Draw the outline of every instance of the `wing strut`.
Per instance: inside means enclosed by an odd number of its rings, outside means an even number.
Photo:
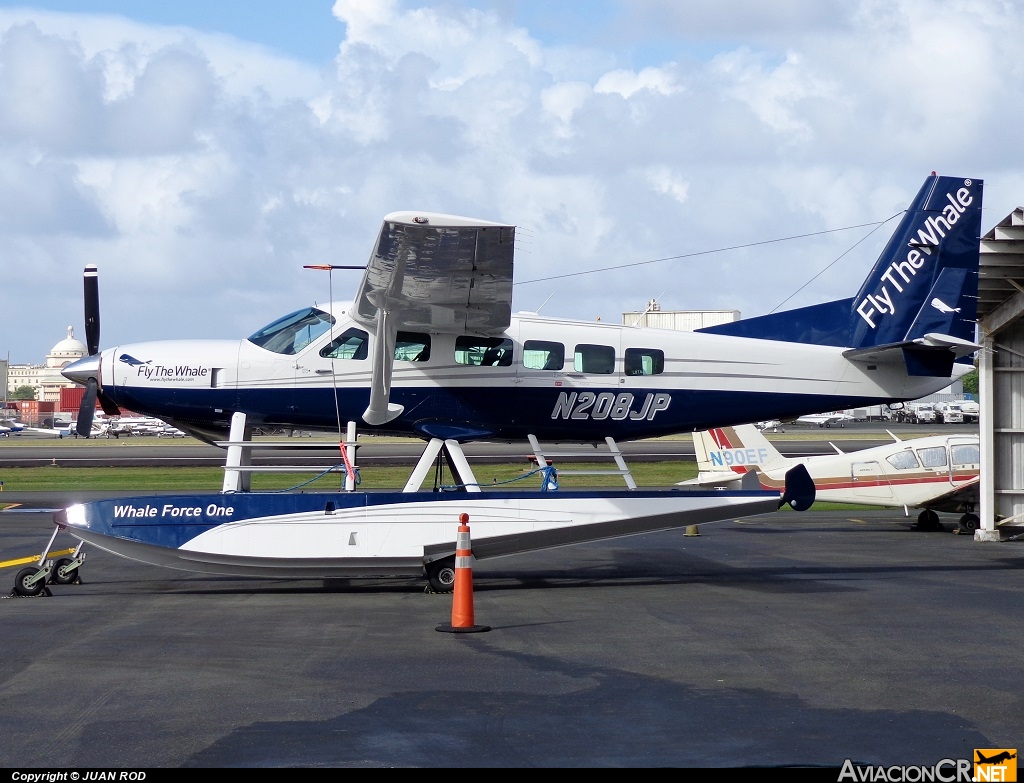
[[[370,398],[368,406],[362,415],[363,420],[369,425],[376,426],[384,424],[394,419],[403,412],[405,406],[389,403],[397,328],[394,319],[386,308],[380,307],[377,312],[372,367]]]

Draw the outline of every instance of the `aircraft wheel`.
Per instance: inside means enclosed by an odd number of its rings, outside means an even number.
[[[427,575],[430,587],[434,592],[441,593],[449,593],[454,590],[455,576],[455,572],[454,557],[449,557],[431,563],[427,565]]]
[[[941,529],[941,524],[937,513],[931,509],[923,509],[919,515],[917,528],[920,530],[934,530]]]
[[[78,567],[68,571],[67,567],[73,565],[75,561],[70,558],[60,558],[54,565],[51,575],[51,579],[53,583],[63,585],[72,584],[78,580],[79,576]]]
[[[968,532],[972,533],[978,529],[980,525],[980,520],[978,516],[972,513],[966,513],[960,518],[959,523],[960,530],[964,532]]]
[[[38,573],[39,568],[28,567],[20,570],[16,577],[14,591],[17,595],[26,597],[39,595],[45,586],[45,580],[41,579],[33,583],[29,583],[29,580]]]

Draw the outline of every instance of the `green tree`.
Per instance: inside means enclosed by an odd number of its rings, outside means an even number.
[[[975,369],[962,377],[963,392],[972,394],[976,399],[978,395],[979,377],[977,367]]]
[[[36,400],[36,388],[28,385],[23,385],[14,389],[9,398],[12,400]]]

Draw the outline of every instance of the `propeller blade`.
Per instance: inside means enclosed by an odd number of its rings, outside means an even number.
[[[84,302],[86,343],[89,355],[94,355],[98,353],[100,340],[100,323],[99,308],[98,275],[97,266],[89,264],[84,269]]]
[[[87,437],[91,434],[96,402],[98,391],[98,384],[95,378],[89,378],[87,382],[85,392],[79,410],[76,427],[77,434],[81,437]]]

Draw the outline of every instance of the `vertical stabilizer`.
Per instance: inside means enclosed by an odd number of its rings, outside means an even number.
[[[867,355],[876,349],[886,349],[894,359],[905,360],[910,375],[950,376],[953,361],[976,350],[975,339],[983,182],[976,179],[938,176],[933,173],[924,183],[855,297],[709,327],[697,331],[743,337],[849,348],[849,359],[890,360],[880,354]]]
[[[848,346],[859,349],[911,341],[933,332],[969,342],[974,342],[976,316],[981,227],[982,180],[934,176],[926,180],[854,300],[852,338]]]
[[[794,460],[784,457],[753,424],[745,424],[732,427],[719,428],[695,434],[695,445],[699,435],[702,444],[696,447],[699,469],[711,471],[732,471],[740,474],[753,469],[770,470],[790,467]]]

